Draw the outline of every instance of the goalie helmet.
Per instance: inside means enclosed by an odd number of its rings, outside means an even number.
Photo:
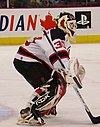
[[[59,28],[69,35],[69,37],[73,37],[75,35],[76,29],[76,21],[74,16],[70,13],[64,12],[65,13],[60,13],[60,14],[57,19],[57,27]]]

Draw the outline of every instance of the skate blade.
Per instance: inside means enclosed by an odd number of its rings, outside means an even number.
[[[16,123],[17,125],[28,126],[41,126],[45,124],[46,123],[42,123],[42,124],[37,121],[33,120],[35,121],[30,122],[26,121],[19,121]]]

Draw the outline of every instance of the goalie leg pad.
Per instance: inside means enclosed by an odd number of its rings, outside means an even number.
[[[28,124],[32,125],[37,124],[41,125],[45,124],[44,120],[42,118],[43,116],[48,115],[55,115],[57,114],[56,110],[56,106],[57,104],[64,95],[66,92],[66,88],[67,88],[65,84],[64,82],[63,84],[63,80],[57,72],[55,72],[51,78],[47,83],[40,87],[36,89],[32,95],[32,96],[27,105],[28,108],[21,110],[20,115],[20,117],[18,121],[18,124]]]

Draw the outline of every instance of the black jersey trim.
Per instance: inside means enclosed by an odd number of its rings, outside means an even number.
[[[65,35],[66,35],[61,29],[57,28],[55,29],[53,29],[49,32],[51,33],[51,37],[52,41],[56,39],[66,40],[65,39]]]
[[[62,50],[60,51],[58,51],[57,54],[55,53],[49,56],[51,57],[49,57],[51,64],[52,62],[52,66],[58,59],[58,55],[61,59],[66,58],[70,59],[69,58],[69,56],[67,52],[68,51]]]

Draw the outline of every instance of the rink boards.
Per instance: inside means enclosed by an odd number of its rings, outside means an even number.
[[[42,28],[40,20],[42,20],[46,23],[45,24],[49,23],[48,24],[56,18],[60,12],[69,12],[75,15],[77,23],[76,39],[76,43],[95,43],[93,42],[99,43],[100,41],[100,22],[99,24],[100,19],[99,15],[100,9],[99,7],[82,7],[80,8],[46,8],[24,9],[0,9],[0,44],[3,45],[14,45],[24,43],[24,41],[31,37],[32,36],[41,36],[41,28]]]

